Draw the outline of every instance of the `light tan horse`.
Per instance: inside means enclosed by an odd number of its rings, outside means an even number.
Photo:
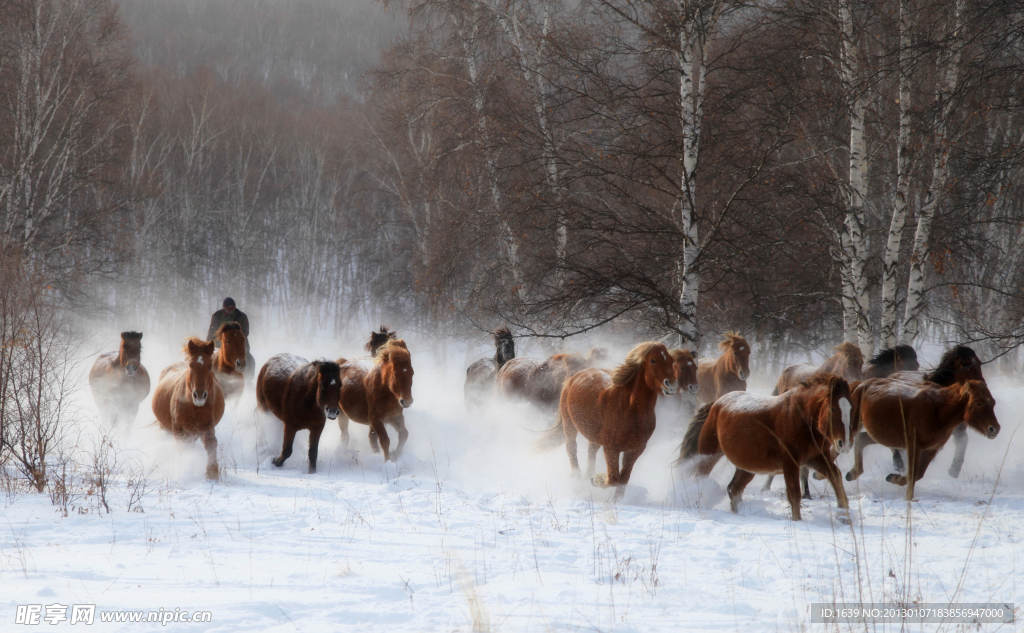
[[[719,345],[722,355],[713,360],[701,360],[698,365],[698,400],[705,403],[712,402],[726,393],[733,391],[746,391],[746,380],[750,374],[749,364],[750,348],[746,340],[736,332],[727,332]]]

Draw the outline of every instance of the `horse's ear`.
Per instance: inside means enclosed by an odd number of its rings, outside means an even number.
[[[210,355],[214,354],[215,348],[215,343],[212,341],[206,341],[201,347],[202,353]]]

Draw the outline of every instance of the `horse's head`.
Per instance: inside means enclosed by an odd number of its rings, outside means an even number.
[[[220,342],[221,352],[221,357],[225,363],[232,366],[236,371],[241,372],[245,369],[246,357],[246,338],[238,322],[226,322],[221,325],[216,335]]]
[[[689,350],[679,349],[673,349],[671,352],[676,379],[677,389],[684,390],[692,394],[696,394],[698,390],[697,370],[696,353]]]
[[[388,342],[396,338],[397,332],[389,329],[386,325],[381,325],[379,331],[371,331],[370,340],[366,343],[365,348],[371,355],[375,356],[379,348]]]
[[[960,395],[967,400],[963,421],[969,426],[982,433],[990,439],[996,438],[1001,428],[998,422],[994,411],[995,401],[984,381],[978,380],[969,380],[960,388]]]
[[[185,376],[186,388],[194,406],[201,407],[205,405],[214,386],[214,381],[212,356],[214,352],[215,346],[213,341],[205,341],[192,337],[186,342],[185,351],[188,363],[188,368]]]
[[[402,407],[407,408],[413,404],[412,386],[414,371],[411,364],[411,356],[404,341],[399,339],[389,341],[379,349],[376,357],[381,369],[381,374],[388,389]]]
[[[316,383],[316,405],[321,408],[327,418],[333,420],[337,418],[340,412],[340,400],[341,388],[340,367],[338,363],[327,361],[312,361],[317,370]]]
[[[136,374],[140,365],[141,347],[142,332],[126,331],[121,333],[121,342],[119,350],[118,359],[119,364],[123,367],[126,373],[131,376]]]
[[[815,378],[811,385],[815,398],[819,400],[816,424],[817,430],[830,443],[836,453],[846,452],[852,448],[852,436],[854,431],[851,415],[852,408],[850,387],[846,380],[839,376],[832,374],[825,374]]]
[[[507,327],[503,327],[494,332],[493,336],[496,349],[496,359],[499,366],[512,359],[515,358],[515,345],[513,335]]]
[[[939,364],[933,371],[926,375],[927,379],[942,385],[949,385],[955,382],[965,382],[969,380],[984,380],[981,368],[981,362],[974,350],[966,346],[958,345],[944,353]]]
[[[835,347],[835,351],[839,357],[840,365],[838,369],[843,377],[848,380],[859,380],[863,377],[862,370],[864,363],[864,358],[861,349],[855,344],[851,342],[844,342]]]
[[[745,338],[735,332],[727,332],[725,338],[718,344],[726,358],[727,368],[741,380],[746,380],[750,374],[749,366],[750,348]]]
[[[651,341],[637,344],[627,355],[625,360],[612,372],[612,383],[618,386],[625,386],[636,380],[641,380],[654,393],[660,392],[665,395],[672,395],[676,390],[676,377],[672,358],[664,344]]]

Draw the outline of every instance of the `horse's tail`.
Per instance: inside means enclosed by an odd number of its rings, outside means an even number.
[[[697,454],[699,441],[702,430],[707,420],[709,412],[711,408],[711,402],[699,408],[687,429],[680,447],[680,454],[675,463],[677,465]]]
[[[558,422],[554,425],[544,430],[540,439],[535,442],[535,449],[545,451],[553,449],[565,442],[562,420],[559,418]]]

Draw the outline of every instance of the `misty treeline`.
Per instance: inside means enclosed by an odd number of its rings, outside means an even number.
[[[669,0],[411,0],[404,2],[312,0],[0,0],[0,202],[3,246],[63,304],[100,311],[127,323],[158,307],[169,316],[210,312],[228,294],[294,326],[336,328],[378,320],[439,332],[475,332],[508,323],[517,334],[562,337],[601,327],[637,338],[663,335],[708,349],[725,329],[738,329],[762,349],[812,349],[850,339],[869,352],[897,343],[968,341],[990,360],[1024,341],[1024,93],[1024,5],[1007,0],[930,0],[741,2]]]

